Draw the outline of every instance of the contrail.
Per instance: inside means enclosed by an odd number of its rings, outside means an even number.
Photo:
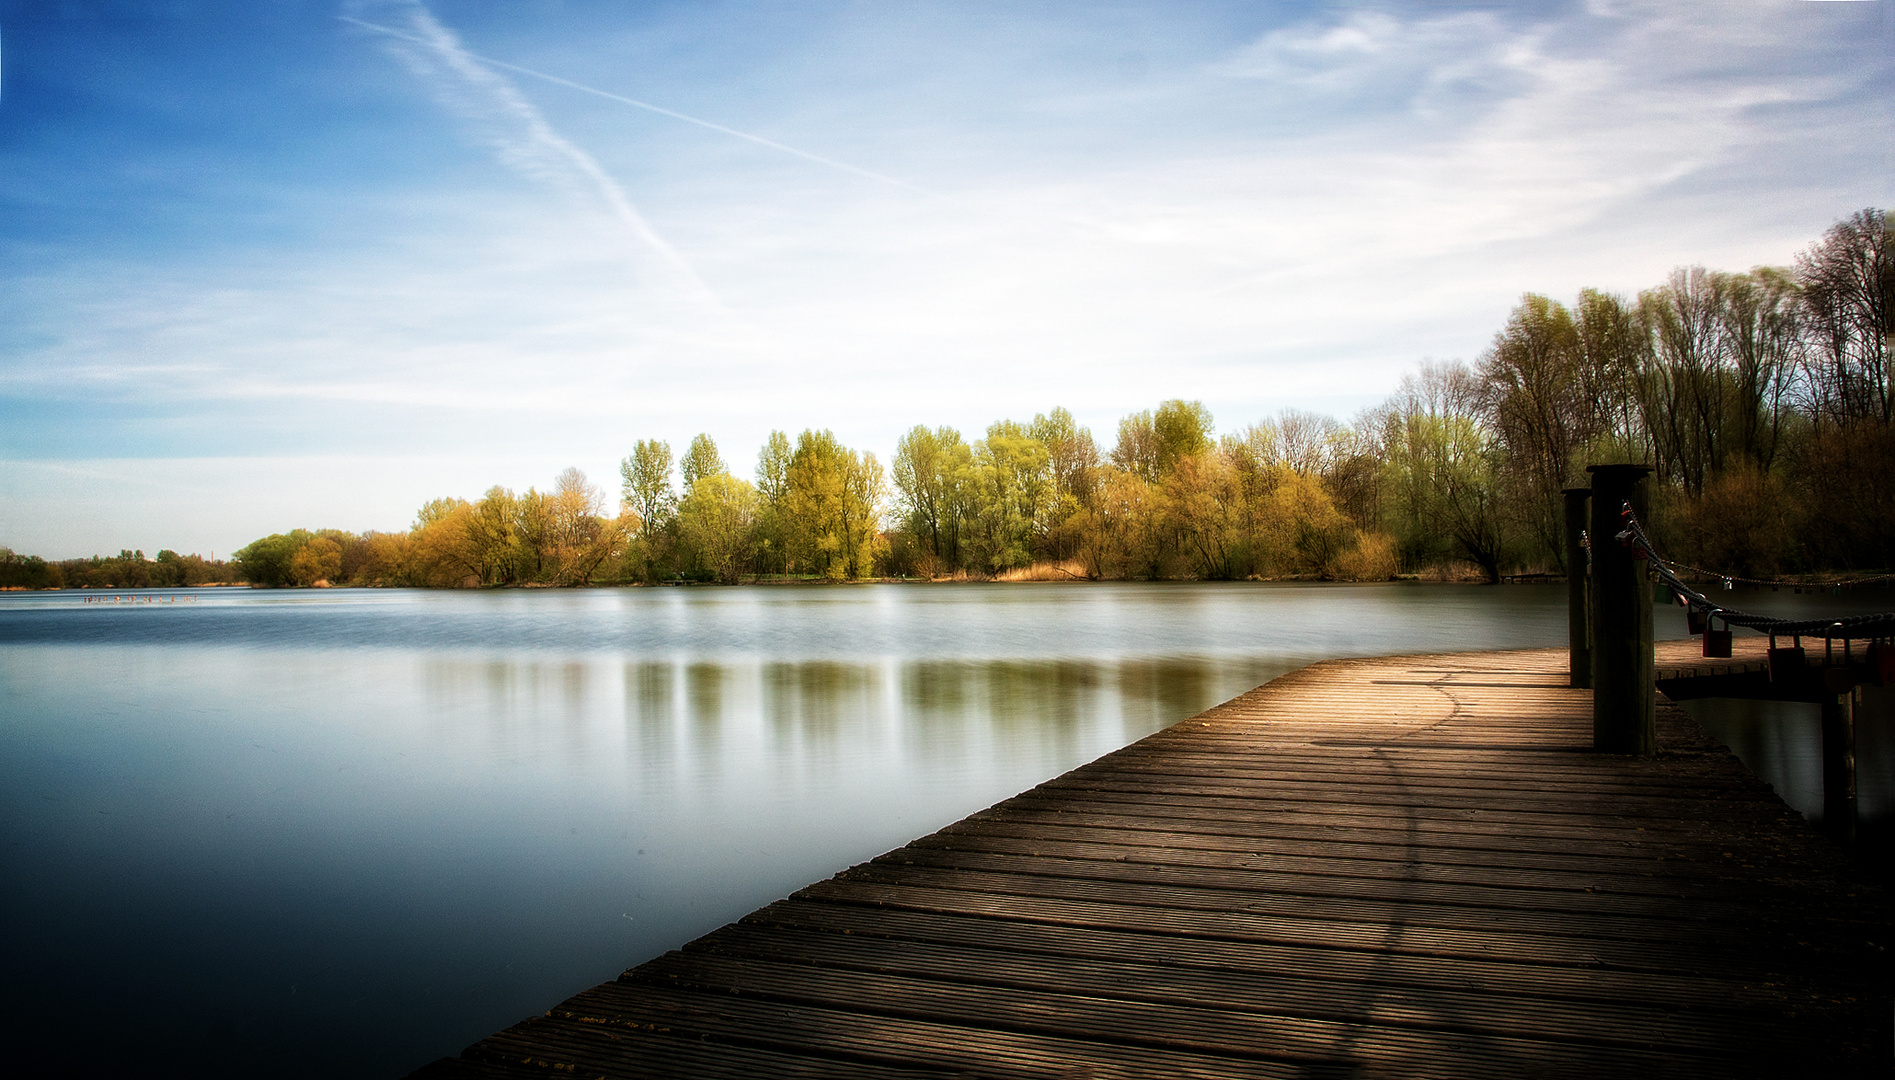
[[[528,76],[598,97],[631,106],[757,144],[819,164],[933,199],[948,199],[948,197],[890,176],[806,151],[763,137],[682,113],[651,103],[606,91],[557,76],[460,49],[461,54],[480,63]],[[431,42],[390,27],[345,15],[337,17],[342,21],[376,32],[426,45]]]
[[[340,18],[419,46],[449,71],[417,69],[417,75],[433,80],[438,91],[448,96],[444,102],[474,120],[491,124],[495,116],[504,117],[525,130],[497,131],[491,136],[505,161],[529,173],[557,181],[566,169],[578,173],[633,235],[654,250],[698,292],[716,303],[710,291],[685,260],[642,216],[618,185],[588,153],[558,134],[531,103],[505,78],[481,65],[488,62],[466,51],[452,31],[438,22],[423,4],[414,2],[412,20],[419,33],[411,34],[344,16]],[[440,76],[450,73],[477,96],[471,99],[459,90],[451,92]],[[411,64],[422,64],[422,58],[411,56]]]

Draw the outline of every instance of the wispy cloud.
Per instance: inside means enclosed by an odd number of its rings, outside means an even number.
[[[1773,141],[1798,137],[1782,110],[1840,98],[1852,77],[1808,63],[1791,8],[1736,9],[1681,5],[1641,11],[1636,19],[1595,12],[1569,13],[1554,21],[1524,21],[1483,12],[1402,16],[1383,11],[1357,12],[1274,29],[1211,67],[1215,75],[1249,85],[1265,107],[1314,116],[1310,134],[1289,136],[1271,149],[1291,151],[1296,170],[1254,172],[1252,190],[1277,209],[1301,208],[1275,236],[1298,252],[1298,273],[1369,247],[1396,259],[1438,259],[1450,253],[1619,224],[1612,219],[1647,214],[1652,200],[1675,196],[1695,182],[1715,186],[1714,172],[1757,157]]]
[[[824,156],[755,134],[562,77],[462,49],[463,56],[489,67],[513,72],[600,98],[629,106],[739,139],[866,179],[932,198],[944,198],[940,194],[891,176]],[[340,20],[371,31],[429,46],[428,39],[345,14]]]
[[[558,133],[513,83],[463,46],[457,34],[442,24],[420,0],[360,0],[351,6],[356,12],[399,22],[405,29],[397,30],[358,17],[343,16],[347,22],[379,33],[389,51],[404,61],[443,106],[460,116],[509,166],[534,179],[592,193],[640,244],[658,255],[679,278],[703,298],[712,299],[709,289],[677,249],[657,232],[593,156]]]

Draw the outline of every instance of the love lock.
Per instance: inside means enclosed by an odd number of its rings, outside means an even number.
[[[1867,652],[1868,664],[1873,683],[1878,686],[1895,685],[1895,645],[1884,641],[1876,641],[1871,643]]]
[[[1714,629],[1711,623],[1711,617],[1707,615],[1703,638],[1702,655],[1707,658],[1728,658],[1732,656],[1732,632],[1726,623],[1726,629],[1720,630]]]

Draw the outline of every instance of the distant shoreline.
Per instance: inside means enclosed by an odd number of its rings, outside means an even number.
[[[454,587],[367,584],[255,585],[243,582],[217,582],[188,585],[27,587],[0,585],[0,593],[54,593],[105,594],[223,589],[267,591],[378,591],[401,588],[432,592],[566,591],[695,587],[810,587],[888,585],[928,586],[1073,584],[1256,585],[1498,585],[1563,584],[1568,580],[1562,573],[1506,574],[1500,582],[1491,582],[1477,573],[1454,577],[1406,574],[1374,581],[1292,577],[1229,579],[1149,579],[1024,576],[915,578],[879,577],[836,581],[817,578],[765,578],[735,582],[686,580],[568,584],[526,583]],[[1808,575],[1812,580],[1785,579],[1775,582],[1735,582],[1735,589],[1743,591],[1792,589],[1832,591],[1838,578],[1825,575]],[[1848,589],[1895,588],[1895,580],[1879,580],[1880,574],[1867,579],[1840,586]]]

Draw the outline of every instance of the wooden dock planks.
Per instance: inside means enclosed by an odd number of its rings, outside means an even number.
[[[1886,951],[1894,938],[1880,892],[1860,882],[1843,856],[1675,708],[1660,704],[1661,755],[1647,760],[1591,754],[1590,693],[1566,688],[1564,650],[1330,661],[1303,669],[762,910],[414,1074],[428,1078],[561,1076],[1212,1077],[1829,1076],[1888,1072],[1895,1030]],[[1671,678],[1717,673],[1679,644],[1660,645],[1659,668]]]

